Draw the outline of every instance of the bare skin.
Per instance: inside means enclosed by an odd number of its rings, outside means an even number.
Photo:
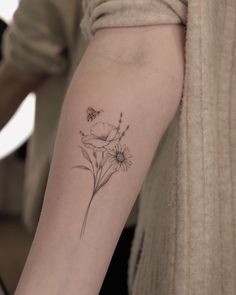
[[[63,295],[94,295],[98,294],[118,240],[125,223],[139,192],[161,137],[173,118],[181,99],[182,93],[184,73],[184,27],[176,25],[159,25],[157,26],[130,28],[110,28],[98,30],[91,42],[75,74],[69,89],[63,106],[51,168],[41,215],[35,237],[15,295]],[[104,185],[105,175],[115,171]],[[102,176],[109,167],[113,170]],[[102,161],[103,157],[107,160],[105,165]],[[90,159],[94,166],[93,170]]]

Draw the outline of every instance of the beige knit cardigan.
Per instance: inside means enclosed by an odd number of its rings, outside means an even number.
[[[236,0],[90,0],[84,0],[84,16],[81,25],[84,34],[90,40],[98,28],[113,26],[134,26],[167,23],[182,23],[186,25],[186,71],[183,98],[175,117],[163,137],[157,150],[148,174],[142,187],[138,220],[129,263],[129,285],[130,295],[236,295],[236,289],[236,92]]]

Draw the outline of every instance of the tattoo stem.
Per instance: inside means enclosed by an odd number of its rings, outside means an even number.
[[[101,180],[110,169],[112,166],[112,164],[111,164],[104,173],[101,178]]]
[[[104,185],[105,184],[101,185],[100,183],[100,185],[96,187],[96,189],[94,193],[95,195]],[[110,177],[119,170],[117,170],[117,169],[113,171],[110,175]]]
[[[100,179],[102,172],[103,167],[99,166],[99,167],[96,174],[96,178],[97,182],[96,180],[96,185],[94,189],[95,192],[97,186],[99,185]],[[104,158],[104,152],[102,152],[102,160],[101,158],[100,163]]]
[[[84,234],[87,220],[90,207],[93,199],[96,192],[94,191],[92,195],[87,208],[85,214],[81,230],[80,237],[81,239],[83,234]]]
[[[94,191],[97,185],[98,181],[97,182],[99,172],[101,168],[99,167],[96,172],[95,180]]]
[[[98,179],[96,187],[98,187],[98,185],[99,185],[102,172],[102,168],[100,168],[100,172],[98,176]]]

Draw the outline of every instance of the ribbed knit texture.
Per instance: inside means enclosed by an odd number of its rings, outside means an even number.
[[[150,0],[83,0],[83,7],[84,15],[80,25],[83,33],[86,39],[90,40],[98,28],[117,26],[131,26],[150,25],[164,23],[178,23],[186,21],[186,6],[184,3],[188,0],[166,0],[164,1]]]
[[[133,0],[84,0],[85,16],[81,26],[85,35],[90,38],[98,28],[116,25],[133,26],[163,23],[175,23],[182,22],[185,17],[187,21],[186,52],[186,72],[182,102],[174,119],[165,133],[157,150],[148,174],[142,186],[138,222],[133,243],[129,266],[129,281],[130,295],[236,295],[236,82],[236,47],[236,2],[232,0],[189,0],[185,10],[183,1]],[[186,15],[180,17],[180,13],[185,11]]]

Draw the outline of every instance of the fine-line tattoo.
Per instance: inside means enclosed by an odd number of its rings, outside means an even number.
[[[95,196],[102,187],[109,182],[109,181],[114,174],[119,171],[127,171],[131,167],[132,163],[130,159],[132,156],[127,146],[121,143],[129,128],[129,124],[122,132],[121,129],[123,114],[121,111],[117,126],[106,122],[99,121],[91,126],[89,135],[81,131],[80,130],[81,137],[81,141],[83,145],[79,145],[83,156],[87,160],[87,165],[77,165],[72,168],[79,168],[87,171],[91,173],[93,180],[93,188],[91,197],[85,213],[80,235],[80,239],[85,232],[85,229],[89,211],[91,204]]]
[[[104,111],[102,110],[97,111],[92,108],[93,107],[88,107],[87,110],[87,121],[92,121],[102,112]]]

